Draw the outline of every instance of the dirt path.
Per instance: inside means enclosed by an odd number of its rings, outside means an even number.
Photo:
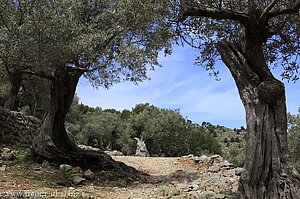
[[[114,156],[113,158],[118,161],[124,162],[126,164],[133,167],[142,172],[149,174],[147,178],[147,182],[142,183],[137,181],[131,185],[125,188],[113,187],[109,187],[104,189],[91,186],[86,186],[79,189],[84,191],[88,190],[90,191],[94,190],[95,196],[96,198],[129,199],[135,199],[166,198],[165,187],[166,186],[171,183],[175,183],[175,174],[181,172],[186,169],[179,161],[180,158],[143,157],[121,156]]]
[[[179,162],[179,158],[172,158],[152,157],[142,157],[122,156],[114,156],[113,159],[123,162],[128,165],[133,167],[140,171],[142,171],[150,175],[157,176],[164,175],[168,175],[177,171],[182,170],[185,168]]]
[[[97,185],[90,181],[85,182],[83,185],[75,187],[65,187],[51,186],[51,183],[46,185],[47,181],[53,181],[53,176],[57,171],[47,168],[42,168],[40,164],[27,168],[17,165],[19,164],[8,166],[7,171],[0,172],[0,196],[8,196],[5,198],[17,198],[17,194],[21,193],[26,196],[37,196],[28,198],[87,198],[120,199],[134,199],[171,198],[175,199],[186,198],[220,198],[232,198],[225,195],[227,191],[237,190],[237,178],[234,173],[234,169],[228,169],[217,172],[212,171],[208,173],[208,168],[202,168],[190,159],[180,158],[144,157],[120,156],[114,156],[113,158],[137,169],[147,174],[144,178],[133,182],[129,184],[117,182],[119,183],[115,185],[111,183],[108,187],[104,181],[102,185]]]

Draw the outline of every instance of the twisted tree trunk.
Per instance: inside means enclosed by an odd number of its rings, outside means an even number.
[[[80,149],[68,135],[65,128],[65,121],[66,115],[71,105],[75,93],[76,87],[80,77],[84,71],[73,68],[67,68],[63,67],[56,71],[55,72],[52,81],[50,97],[50,103],[48,112],[40,128],[38,136],[34,140],[33,147],[35,154],[42,159],[46,159],[53,162],[66,163],[80,166],[86,168],[90,168],[96,170],[117,170],[128,171],[131,169],[124,164],[114,161],[111,157],[103,152],[89,151]]]
[[[245,108],[246,114],[248,135],[244,171],[241,176],[239,189],[241,193],[242,198],[253,199],[268,199],[287,198],[291,199],[300,198],[300,180],[299,175],[295,170],[291,168],[287,161],[287,124],[285,90],[283,83],[278,80],[274,77],[266,66],[260,46],[256,45],[257,48],[253,48],[253,52],[248,46],[246,52],[241,49],[234,46],[228,42],[224,41],[217,46],[219,52],[223,60],[229,69],[235,81],[238,88],[239,94]],[[251,41],[252,45],[254,41]]]

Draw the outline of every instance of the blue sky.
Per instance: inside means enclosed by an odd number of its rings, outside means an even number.
[[[220,75],[221,81],[216,81],[215,78],[209,77],[208,73],[202,67],[194,65],[196,51],[188,47],[181,47],[175,46],[172,55],[165,57],[162,53],[159,57],[160,62],[164,67],[155,69],[155,71],[149,71],[148,76],[152,79],[141,83],[137,86],[130,82],[120,83],[115,85],[108,90],[100,88],[98,90],[94,88],[82,77],[77,88],[77,93],[82,103],[94,107],[98,106],[104,109],[109,108],[120,110],[126,109],[131,110],[137,103],[149,103],[161,108],[180,109],[181,114],[194,122],[200,124],[205,121],[233,128],[235,127],[246,126],[244,109],[240,100],[236,86],[228,70],[223,63],[218,63],[217,67],[220,71]],[[288,111],[295,114],[300,106],[300,81],[294,84],[285,82],[286,86]]]

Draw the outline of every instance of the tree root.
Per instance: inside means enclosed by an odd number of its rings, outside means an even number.
[[[132,174],[136,175],[143,174],[135,169],[135,168],[128,166],[122,162],[119,162],[112,159],[112,157],[102,151],[85,150],[78,147],[74,148],[74,150],[66,152],[60,150],[54,145],[46,145],[40,146],[33,145],[33,153],[37,160],[41,161],[46,160],[50,162],[62,164],[64,163],[69,164],[73,166],[78,166],[84,169],[90,169],[94,171],[114,171],[128,174]]]

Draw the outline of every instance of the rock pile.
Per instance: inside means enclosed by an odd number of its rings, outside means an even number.
[[[5,148],[1,149],[1,159],[3,159],[5,161],[11,161],[16,159],[16,155],[15,151],[12,150],[8,148],[4,147]]]
[[[235,168],[232,164],[225,160],[219,155],[214,155],[209,157],[204,155],[197,157],[199,156],[188,155],[181,158],[181,163],[191,165],[195,169],[191,169],[184,171],[180,171],[174,174],[175,177],[182,178],[182,180],[177,180],[164,187],[160,194],[162,197],[166,197],[174,199],[184,198],[203,199],[209,198],[213,199],[236,198],[238,191],[238,186],[239,176],[242,171],[242,168]],[[193,177],[190,177],[192,173]]]
[[[61,172],[68,174],[70,178],[70,182],[65,182],[68,184],[72,184],[76,186],[81,185],[87,180],[91,180],[95,178],[95,174],[89,169],[83,172],[83,170],[79,167],[72,167],[71,165],[65,164],[61,164],[59,168]]]
[[[96,151],[100,151],[100,149],[99,148],[95,148],[91,146],[82,145],[78,145],[78,147],[84,150],[89,150]]]
[[[124,154],[122,152],[115,150],[111,151],[104,151],[105,153],[111,156],[124,156]]]
[[[105,153],[111,156],[124,156],[124,154],[122,152],[115,150],[111,151],[104,151]],[[100,151],[102,151],[98,148],[97,148],[90,146],[82,145],[78,145],[78,147],[84,150]]]
[[[2,171],[6,171],[7,167],[7,163],[9,163],[6,161],[11,161],[16,160],[16,152],[6,147],[5,147],[1,149],[0,150],[0,172]]]
[[[0,108],[0,140],[3,142],[16,142],[24,144],[31,144],[34,136],[36,135],[37,131],[38,128],[40,124],[40,120],[31,116],[27,116],[19,112],[10,111],[2,108],[1,106]]]

